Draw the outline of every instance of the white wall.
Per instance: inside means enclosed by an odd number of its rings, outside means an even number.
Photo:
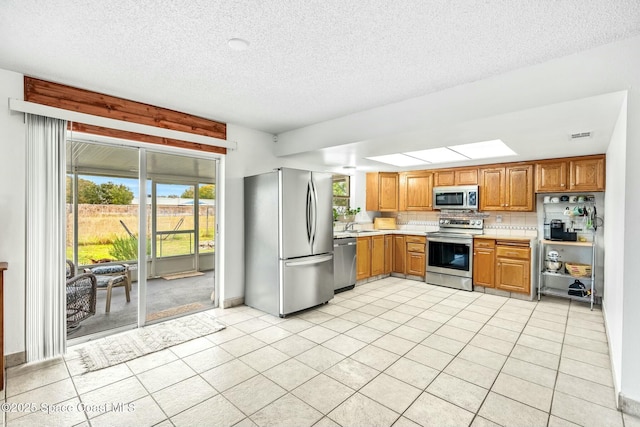
[[[0,103],[4,108],[0,108],[0,261],[9,262],[9,269],[5,272],[4,291],[4,351],[8,355],[24,351],[25,345],[25,205],[25,184],[26,146],[24,121],[23,114],[9,112],[7,98],[23,99],[23,75],[0,69]]]
[[[607,189],[605,196],[605,206],[604,215],[607,220],[604,229],[605,265],[604,273],[606,286],[604,289],[603,310],[605,314],[607,333],[610,341],[611,361],[616,392],[620,393],[622,365],[623,310],[624,292],[624,269],[620,268],[619,261],[624,259],[625,246],[620,244],[620,236],[624,235],[625,199],[625,178],[626,170],[625,157],[627,137],[627,106],[626,100],[623,105],[607,151],[606,179]]]

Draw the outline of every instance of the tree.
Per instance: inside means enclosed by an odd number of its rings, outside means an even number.
[[[110,204],[125,205],[130,204],[134,197],[133,193],[129,188],[122,184],[116,184],[112,182],[103,183],[99,185],[88,179],[78,178],[78,204]],[[72,203],[73,199],[72,182],[71,177],[66,177],[66,199],[67,203]]]
[[[215,199],[215,184],[204,185],[199,187],[199,199]],[[181,196],[183,198],[194,198],[194,188],[195,187],[191,186],[183,192]]]
[[[99,190],[101,200],[103,204],[126,205],[130,204],[134,197],[133,193],[123,184],[115,184],[112,182],[108,182],[100,185]]]

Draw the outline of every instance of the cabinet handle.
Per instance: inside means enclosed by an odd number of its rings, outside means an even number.
[[[562,187],[563,187],[566,185],[563,183],[559,185]]]
[[[506,207],[510,206],[508,205],[510,204],[505,204]]]

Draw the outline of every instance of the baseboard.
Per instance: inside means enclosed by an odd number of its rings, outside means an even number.
[[[26,351],[22,351],[24,352],[14,353],[9,355],[5,355],[5,368],[8,368],[20,365],[26,363]]]
[[[618,402],[619,408],[622,412],[636,417],[640,417],[640,401],[635,400],[625,396],[621,393],[619,393],[618,398]]]
[[[235,298],[227,299],[222,302],[222,308],[225,309],[241,305],[245,304],[244,303],[244,297],[237,297]]]
[[[617,408],[621,410],[621,398],[622,394],[620,392],[621,386],[616,380],[616,373],[615,368],[612,357],[613,353],[611,347],[611,340],[607,320],[607,316],[606,309],[604,304],[601,305],[602,309],[604,325],[606,340],[607,338],[607,343],[609,358],[610,367],[612,374],[612,378],[614,389],[615,395],[617,396],[616,403]]]

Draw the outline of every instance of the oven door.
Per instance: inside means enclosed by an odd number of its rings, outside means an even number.
[[[438,273],[463,277],[471,278],[473,273],[472,238],[444,237],[429,237],[428,235],[427,240],[428,247],[427,264],[426,268],[428,272]]]

